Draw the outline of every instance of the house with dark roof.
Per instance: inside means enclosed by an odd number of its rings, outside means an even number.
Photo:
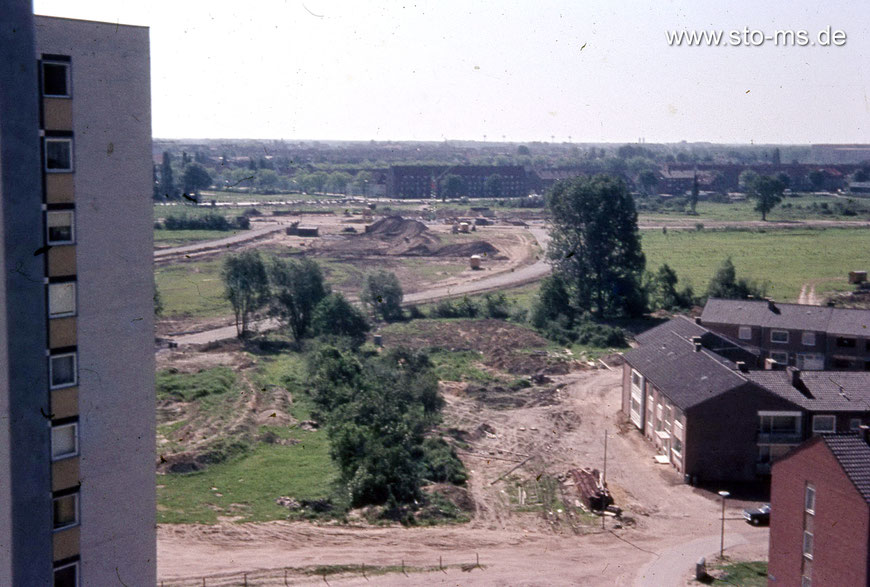
[[[758,352],[762,358],[770,358],[784,365],[791,365],[803,370],[870,370],[870,310],[837,308],[833,307],[783,303],[761,300],[731,300],[710,298],[707,302],[701,316],[701,323],[705,328],[722,335]]]
[[[812,438],[774,464],[772,474],[768,584],[785,586],[870,585],[870,447],[865,429],[857,433],[822,435]]]
[[[870,372],[804,372],[793,367],[783,370],[756,370],[758,356],[753,351],[685,317],[678,317],[636,336],[638,346],[624,354],[622,410],[629,420],[656,448],[659,462],[668,463],[688,479],[700,481],[747,481],[770,473],[770,463],[813,434],[853,429],[870,421]]]

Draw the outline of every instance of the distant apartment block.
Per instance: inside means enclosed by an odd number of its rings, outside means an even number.
[[[803,370],[870,370],[870,310],[836,308],[823,306],[778,303],[766,301],[709,299],[701,316],[701,324],[706,328],[729,338],[759,352],[762,359],[771,358],[784,365],[791,365]]]
[[[396,165],[389,168],[386,180],[386,196],[394,198],[421,198],[440,197],[441,181],[452,174],[460,177],[463,185],[462,195],[472,198],[488,197],[485,187],[487,179],[498,175],[499,180],[499,197],[520,197],[529,194],[525,169],[521,166],[509,165],[492,166],[474,165]]]
[[[870,447],[867,442],[866,432],[835,435],[826,434],[813,438],[773,465],[772,478],[768,586],[854,586],[870,584]]]
[[[802,371],[794,367],[771,370],[752,369],[758,362],[757,350],[744,347],[685,317],[677,317],[637,336],[638,347],[624,353],[622,410],[629,420],[657,450],[660,460],[671,465],[688,480],[705,483],[712,481],[748,481],[770,474],[771,463],[812,435],[853,430],[870,422],[870,372]]]
[[[153,359],[150,73],[148,28],[35,16],[29,2],[3,2],[0,41],[5,56],[0,61],[0,262],[4,279],[0,284],[0,550],[0,586],[154,585],[156,580]]]

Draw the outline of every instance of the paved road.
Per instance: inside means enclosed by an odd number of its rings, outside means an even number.
[[[665,550],[638,572],[634,583],[635,587],[678,587],[684,585],[687,577],[691,574],[697,561],[702,557],[706,557],[709,562],[713,562],[714,557],[719,554],[721,535],[713,535],[675,546]],[[743,535],[725,531],[725,549],[749,542]]]
[[[402,303],[406,305],[432,302],[443,299],[513,287],[539,280],[550,273],[550,267],[544,260],[538,260],[533,264],[521,267],[511,272],[501,273],[493,276],[451,287],[439,287],[406,295]],[[203,344],[236,337],[236,329],[234,325],[201,332],[171,337],[173,341],[180,345],[195,344]],[[547,232],[543,227],[533,227],[528,229],[545,251],[549,238]],[[276,328],[278,324],[274,319],[265,319],[252,324],[252,330],[263,331]],[[212,245],[218,241],[211,241]]]
[[[241,231],[229,237],[181,246],[155,250],[154,255],[155,261],[160,261],[174,256],[220,249],[243,242],[260,238],[274,232],[283,231],[286,227],[283,225],[271,225],[264,228]]]

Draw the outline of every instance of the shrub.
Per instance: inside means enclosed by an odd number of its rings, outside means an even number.
[[[423,443],[423,478],[431,482],[442,483],[451,483],[457,485],[464,485],[467,479],[467,474],[461,461],[457,456],[453,447],[448,444],[443,438],[427,438]]]

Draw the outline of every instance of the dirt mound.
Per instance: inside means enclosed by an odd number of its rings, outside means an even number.
[[[400,216],[391,216],[380,219],[367,227],[366,233],[367,235],[391,239],[415,238],[429,231],[426,225],[418,221],[404,218]]]
[[[445,257],[468,257],[472,255],[478,255],[488,258],[502,258],[498,249],[491,244],[485,241],[474,241],[474,242],[450,244],[439,248],[432,253],[434,256]]]

